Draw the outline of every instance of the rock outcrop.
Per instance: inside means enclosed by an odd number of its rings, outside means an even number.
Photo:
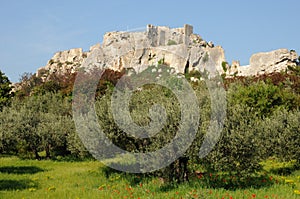
[[[176,73],[184,73],[188,71],[195,70],[203,71],[204,69],[210,71],[215,70],[215,63],[218,71],[223,73],[222,64],[225,60],[224,50],[219,46],[215,47],[213,43],[204,41],[199,35],[193,33],[193,27],[189,25],[185,25],[181,28],[171,28],[163,26],[158,26],[148,25],[145,32],[109,32],[104,35],[103,43],[92,46],[88,52],[83,52],[80,48],[56,53],[51,60],[49,60],[46,66],[39,69],[36,74],[39,77],[46,79],[49,74],[54,73],[61,73],[74,72],[80,68],[81,64],[85,61],[93,61],[92,65],[101,68],[107,68],[120,71],[125,68],[130,68],[138,72],[145,70],[150,65],[155,65],[158,63],[163,63],[175,69]],[[90,56],[90,60],[86,58]]]
[[[60,73],[65,74],[69,72],[74,73],[79,66],[80,66],[83,61],[87,56],[87,54],[83,52],[81,48],[75,48],[77,49],[72,49],[65,51],[55,53],[55,55],[50,59],[45,67],[42,67],[37,70],[36,75],[39,77],[45,77],[49,74],[54,73]]]
[[[286,49],[278,49],[273,51],[267,52],[263,52],[257,53],[252,55],[250,59],[250,64],[245,66],[241,66],[240,67],[239,62],[233,62],[231,66],[228,71],[229,76],[234,74],[240,76],[253,76],[267,73],[278,72],[283,71],[287,69],[287,66],[296,66],[297,64],[298,55],[295,51]]]
[[[239,61],[232,61],[231,67],[225,60],[224,51],[221,46],[215,46],[212,42],[208,42],[202,39],[200,35],[193,33],[193,27],[187,24],[180,28],[171,28],[164,26],[159,26],[147,25],[145,32],[109,32],[104,35],[102,44],[99,43],[91,47],[88,52],[83,52],[81,48],[73,49],[56,53],[48,62],[46,66],[39,68],[36,75],[46,81],[49,74],[58,73],[58,74],[73,73],[80,69],[82,64],[89,65],[103,69],[107,68],[119,71],[123,69],[132,69],[138,73],[144,70],[150,65],[155,65],[162,63],[171,67],[178,73],[183,73],[195,70],[201,71],[205,70],[212,73],[226,74],[228,77],[237,76],[249,76],[281,71],[286,69],[288,65],[293,66],[297,64],[298,54],[294,51],[290,51],[287,49],[280,49],[269,52],[258,53],[251,56],[249,65],[241,67]]]

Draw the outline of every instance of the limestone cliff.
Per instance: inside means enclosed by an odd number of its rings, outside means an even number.
[[[280,49],[269,52],[258,53],[251,56],[249,65],[245,66],[240,66],[239,61],[233,61],[232,65],[226,64],[225,59],[224,50],[219,46],[215,47],[213,43],[204,41],[199,34],[193,34],[193,27],[187,24],[180,28],[171,28],[164,26],[159,26],[147,25],[144,32],[109,32],[104,35],[102,44],[97,44],[91,47],[89,51],[85,52],[80,48],[55,53],[55,55],[48,61],[47,65],[37,70],[36,75],[46,81],[49,74],[56,73],[60,74],[73,73],[80,69],[82,64],[88,65],[89,63],[94,67],[98,67],[102,69],[107,68],[120,71],[125,68],[134,69],[137,73],[143,71],[150,65],[155,65],[162,62],[171,67],[178,73],[185,73],[193,70],[214,72],[215,71],[222,75],[226,73],[227,77],[238,76],[248,76],[281,71],[286,69],[288,65],[296,66],[298,57],[297,52],[286,49]]]
[[[238,61],[234,61],[231,66],[230,68],[229,66],[227,73],[229,76],[234,74],[238,76],[252,76],[275,72],[285,71],[287,68],[287,66],[295,66],[299,63],[297,63],[298,56],[296,52],[292,50],[291,51],[287,49],[279,49],[268,52],[263,52],[257,53],[252,55],[250,59],[250,64],[245,66],[240,66]]]
[[[80,68],[81,64],[85,61],[89,61],[93,60],[93,65],[100,68],[107,68],[115,70],[121,70],[124,68],[131,68],[138,72],[142,71],[150,65],[154,65],[161,62],[175,69],[176,73],[182,73],[193,70],[212,70],[210,65],[204,63],[215,63],[219,72],[223,72],[222,64],[225,60],[224,51],[220,46],[215,46],[210,42],[206,42],[198,35],[193,33],[193,27],[189,25],[185,25],[181,28],[171,28],[163,26],[158,26],[148,25],[144,32],[109,32],[104,35],[103,43],[92,46],[88,52],[84,52],[79,48],[56,53],[51,60],[48,61],[47,65],[38,69],[36,75],[45,79],[52,73],[59,73],[74,72]]]

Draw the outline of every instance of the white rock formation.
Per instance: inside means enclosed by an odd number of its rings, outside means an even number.
[[[52,73],[59,73],[63,74],[70,73],[74,73],[80,66],[85,58],[87,57],[88,53],[84,53],[81,48],[75,48],[77,49],[72,49],[65,51],[55,53],[55,55],[48,61],[47,65],[38,69],[36,73],[36,76],[45,78],[46,79],[47,76]]]
[[[83,52],[80,48],[56,53],[51,60],[49,60],[46,66],[39,69],[36,74],[40,77],[45,77],[52,73],[59,73],[74,72],[79,69],[82,63],[86,60],[92,62],[92,66],[103,68],[107,68],[120,71],[125,68],[132,68],[137,72],[144,70],[150,65],[155,65],[162,62],[167,65],[175,69],[176,73],[182,73],[193,70],[205,70],[212,71],[216,68],[220,73],[224,73],[221,64],[225,61],[224,50],[219,46],[215,47],[211,42],[206,42],[198,35],[193,33],[193,27],[185,24],[183,28],[171,28],[163,26],[158,26],[148,25],[146,32],[109,32],[105,34],[101,45],[97,44],[91,47],[89,52]]]
[[[224,62],[227,76],[248,76],[281,71],[286,69],[288,65],[296,65],[296,61],[298,57],[296,52],[285,49],[280,49],[269,52],[258,53],[251,56],[250,61],[250,65],[241,67],[238,61],[234,61],[230,67],[225,61],[224,51],[221,46],[216,46],[211,42],[206,42],[198,35],[193,33],[193,27],[187,24],[180,28],[171,28],[164,26],[159,26],[147,25],[145,32],[109,32],[104,35],[102,44],[99,43],[90,47],[89,52],[83,52],[81,48],[72,49],[56,53],[51,60],[48,61],[47,65],[38,69],[36,75],[43,78],[46,81],[49,74],[56,73],[60,74],[73,73],[79,69],[83,63],[92,67],[107,68],[119,71],[125,68],[133,70],[138,73],[146,69],[150,65],[155,65],[162,63],[169,66],[177,73],[183,73],[194,70],[202,71],[206,70],[212,74],[215,73],[224,74]]]
[[[235,73],[239,76],[253,76],[262,74],[267,73],[278,72],[283,71],[287,69],[287,66],[295,66],[297,65],[296,60],[297,62],[298,57],[297,53],[295,51],[291,51],[287,49],[278,49],[268,52],[263,52],[257,53],[252,55],[250,59],[250,64],[245,66],[239,66],[239,64],[232,64],[231,67],[228,72],[231,75]]]

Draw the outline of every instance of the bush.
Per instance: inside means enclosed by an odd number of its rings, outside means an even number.
[[[69,148],[72,142],[68,142],[69,135],[76,132],[71,116],[71,107],[69,102],[59,94],[47,93],[41,96],[39,95],[29,97],[23,100],[15,99],[14,100],[11,107],[6,107],[0,115],[0,122],[1,120],[0,129],[1,151],[5,153],[17,153],[21,156],[28,156],[40,159],[39,152],[45,151],[47,159],[59,155],[66,155],[70,154]]]
[[[167,46],[168,45],[177,45],[177,42],[173,40],[168,40]]]
[[[223,61],[222,64],[223,71],[226,73],[227,71],[228,62]]]
[[[260,121],[255,117],[255,113],[251,112],[251,108],[245,106],[239,105],[229,104],[227,112],[227,117],[222,134],[222,136],[212,151],[208,156],[204,158],[204,165],[208,171],[213,172],[225,172],[233,175],[237,174],[243,177],[247,177],[252,175],[261,168],[259,164],[261,160],[259,154],[261,144],[258,139],[257,134]]]
[[[262,155],[265,159],[270,157],[274,157],[278,158],[282,161],[296,161],[300,164],[300,148],[299,144],[300,140],[300,114],[299,110],[292,111],[288,111],[285,109],[281,109],[276,111],[273,115],[265,119],[261,127],[260,136],[261,141],[262,141],[261,145],[263,145]]]
[[[300,106],[300,98],[295,94],[289,90],[281,88],[271,83],[267,83],[260,81],[258,82],[254,82],[247,86],[245,86],[239,83],[231,85],[229,89],[229,97],[232,98],[228,100],[234,101],[235,104],[242,104],[247,106],[253,108],[253,111],[257,112],[258,116],[262,117],[267,116],[282,106],[288,110],[292,110]]]

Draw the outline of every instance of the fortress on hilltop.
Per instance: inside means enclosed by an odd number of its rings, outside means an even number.
[[[119,31],[109,32],[104,35],[102,44],[99,43],[91,46],[89,51],[85,52],[80,48],[72,49],[55,53],[46,65],[37,70],[36,76],[40,77],[46,81],[49,74],[56,73],[73,73],[77,71],[85,61],[89,58],[94,61],[94,66],[103,69],[107,68],[120,71],[125,68],[133,68],[137,73],[146,69],[149,65],[153,65],[157,63],[161,60],[167,65],[174,69],[178,73],[183,73],[195,70],[212,72],[216,71],[227,76],[248,76],[281,71],[286,69],[289,66],[296,66],[298,57],[297,52],[286,49],[280,49],[269,52],[263,52],[252,55],[248,66],[240,66],[239,61],[233,61],[230,66],[226,61],[224,51],[221,46],[216,46],[211,42],[206,42],[200,35],[193,33],[193,26],[186,24],[182,27],[178,28],[172,28],[165,26],[156,26],[149,24],[144,32],[133,32]]]

